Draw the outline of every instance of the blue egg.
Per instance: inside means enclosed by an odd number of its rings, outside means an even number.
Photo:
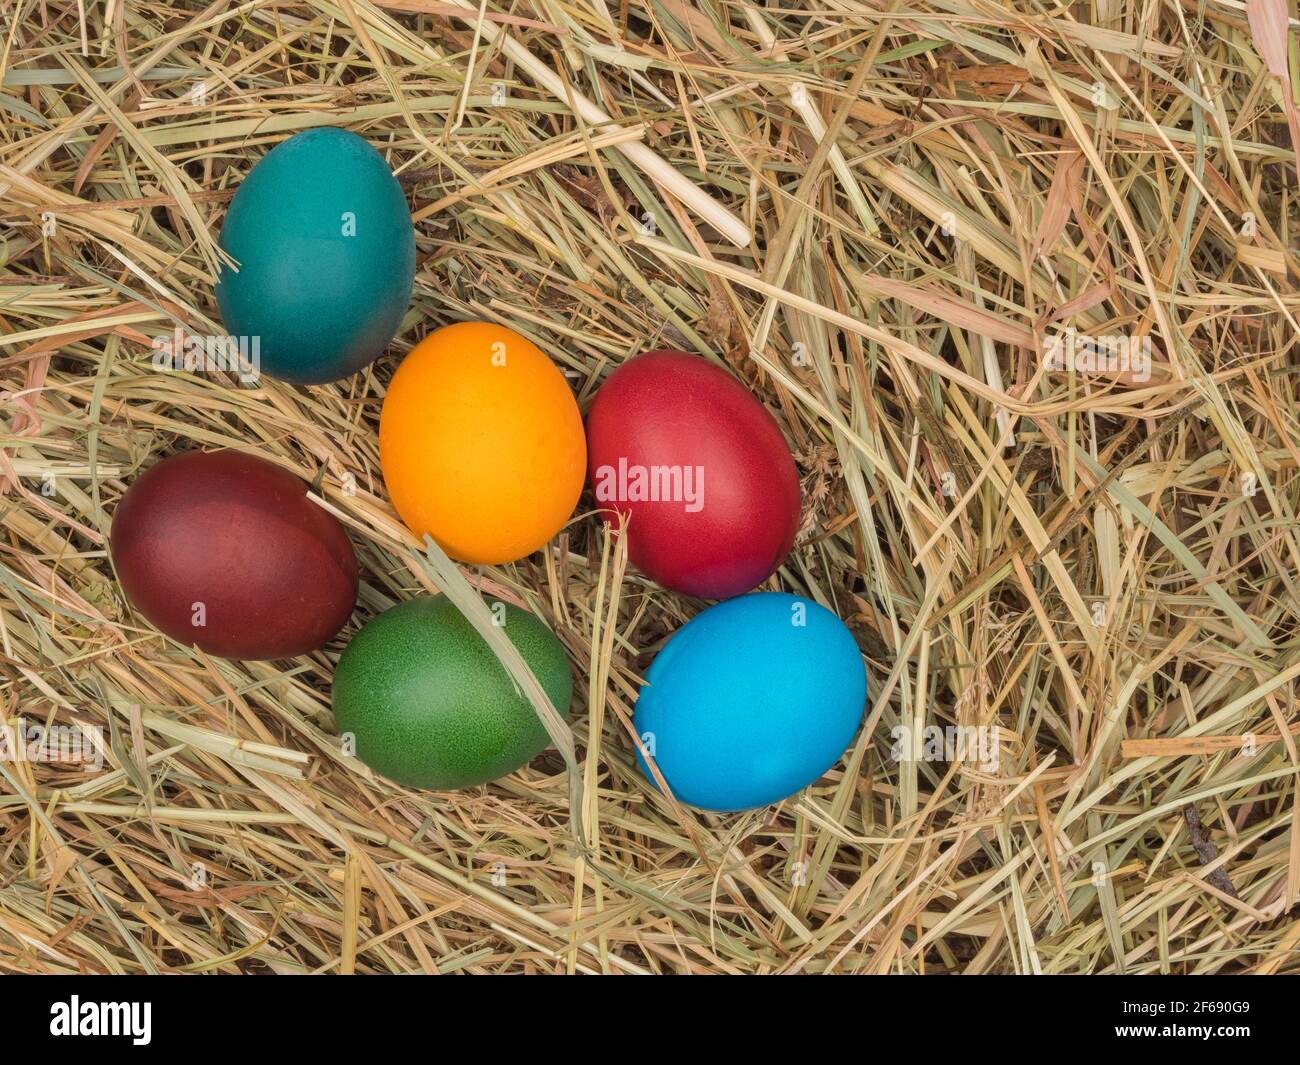
[[[633,724],[677,800],[719,813],[759,807],[787,798],[821,777],[840,757],[858,729],[865,703],[866,679],[862,658],[851,632],[833,613],[810,600],[784,593],[757,593],[730,599],[705,610],[672,636],[652,662],[635,708]],[[653,782],[653,776],[638,751],[641,770]]]

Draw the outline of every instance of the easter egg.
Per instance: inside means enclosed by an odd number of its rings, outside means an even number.
[[[397,512],[418,538],[430,534],[451,557],[467,563],[498,564],[519,560],[545,545],[568,521],[582,492],[586,453],[581,416],[567,382],[548,357],[526,338],[500,326],[477,321],[449,325],[430,334],[405,357],[390,383],[381,412],[379,439],[382,474]]]
[[[222,266],[215,293],[225,329],[241,341],[241,350],[256,353],[255,368],[286,381],[303,384],[335,381],[361,370],[382,353],[396,333],[410,303],[415,267],[415,233],[402,189],[382,156],[357,134],[323,126],[299,133],[270,150],[248,173],[230,204],[220,235],[220,245],[237,261],[238,271]]]
[[[633,358],[616,369],[602,385],[587,415],[588,473],[598,506],[627,516],[628,558],[644,573],[667,588],[702,598],[726,598],[751,590],[773,574],[789,553],[799,525],[800,491],[795,464],[777,423],[736,378],[703,358],[676,351],[653,351]]]
[[[333,683],[332,706],[339,733],[353,736],[356,756],[379,773],[402,785],[445,791],[485,783],[522,767],[551,743],[530,702],[474,627],[446,597],[424,596],[398,604],[369,621],[352,640],[339,660]],[[513,605],[493,602],[493,610],[502,620],[502,630],[524,658],[557,710],[566,717],[573,685],[563,646],[539,618]]]
[[[307,497],[307,485],[297,477],[265,460],[232,451],[206,453],[194,451],[163,459],[136,478],[116,507],[110,533],[110,554],[122,588],[133,607],[167,636],[216,656],[238,659],[277,659],[306,654],[330,640],[347,622],[357,597],[358,573],[352,546],[340,522]]]
[[[672,635],[653,660],[634,711],[634,727],[677,800],[702,809],[725,812],[763,806],[787,798],[818,779],[835,764],[854,737],[864,709],[866,682],[862,658],[852,634],[834,614],[813,601],[783,593],[755,593],[722,602],[705,610]],[[654,778],[638,750],[640,767],[653,784]]]

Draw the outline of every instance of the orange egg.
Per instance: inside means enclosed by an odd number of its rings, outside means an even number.
[[[379,440],[383,475],[397,512],[418,537],[429,533],[451,557],[470,564],[500,564],[523,558],[547,543],[568,522],[581,493],[585,477],[586,445],[582,419],[569,385],[550,359],[529,340],[501,326],[479,322],[453,324],[431,333],[410,352],[393,376],[381,413]]]

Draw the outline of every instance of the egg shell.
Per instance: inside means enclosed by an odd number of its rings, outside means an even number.
[[[389,385],[381,413],[379,439],[382,474],[396,510],[418,537],[430,534],[451,557],[470,564],[502,564],[525,557],[546,544],[569,520],[581,494],[585,471],[586,445],[581,416],[567,381],[546,355],[527,339],[494,323],[468,322],[441,327],[421,341],[402,362]]]
[[[116,507],[110,533],[110,551],[115,571],[130,603],[159,630],[181,643],[220,657],[239,659],[277,659],[306,654],[330,640],[347,622],[357,597],[358,573],[352,545],[340,522],[306,496],[307,485],[296,476],[264,460],[232,451],[206,453],[194,451],[163,459],[136,478]]]
[[[354,735],[356,756],[383,776],[407,786],[441,790],[463,788],[487,782],[519,769],[549,745],[550,739],[533,708],[482,637],[447,598],[424,596],[395,605],[370,621],[356,634],[340,659],[333,682],[332,705],[338,732]],[[539,618],[510,604],[499,604],[493,611],[504,609],[503,631],[531,668],[557,710],[566,716],[572,693],[572,680],[563,646]]]
[[[787,798],[821,777],[840,757],[858,729],[865,702],[866,680],[861,654],[850,631],[834,614],[812,601],[784,593],[755,593],[719,603],[696,616],[669,639],[651,664],[634,711],[634,726],[677,800],[703,809],[724,812],[760,807]],[[654,778],[638,750],[639,766],[653,784]]]
[[[415,238],[410,213],[400,186],[382,157],[361,137],[340,129],[325,127],[302,131],[269,151],[248,173],[229,206],[219,244],[237,260],[238,271],[223,266],[215,292],[224,327],[232,337],[257,338],[261,370],[274,377],[301,384],[335,381],[361,370],[383,352],[396,333],[409,306],[415,269]]]
[[[629,558],[642,572],[669,589],[703,598],[724,598],[750,591],[774,573],[788,555],[799,525],[800,491],[795,462],[775,420],[735,377],[701,357],[663,349],[639,355],[620,366],[604,381],[587,415],[588,475],[598,505],[631,517],[626,529]]]

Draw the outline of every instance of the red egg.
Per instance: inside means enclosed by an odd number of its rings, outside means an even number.
[[[262,459],[231,451],[183,453],[158,462],[137,478],[118,504],[111,527],[110,552],[119,580],[131,604],[161,631],[179,642],[225,658],[258,660],[294,657],[319,648],[344,626],[357,600],[358,574],[353,548],[340,522],[306,496],[306,484],[294,475]]]
[[[601,387],[588,413],[588,476],[598,504],[628,516],[628,550],[631,561],[659,584],[683,593],[706,598],[724,598],[744,593],[761,583],[781,565],[792,546],[799,522],[800,492],[796,466],[776,421],[735,377],[705,359],[677,351],[660,350],[637,356],[616,369]]]

